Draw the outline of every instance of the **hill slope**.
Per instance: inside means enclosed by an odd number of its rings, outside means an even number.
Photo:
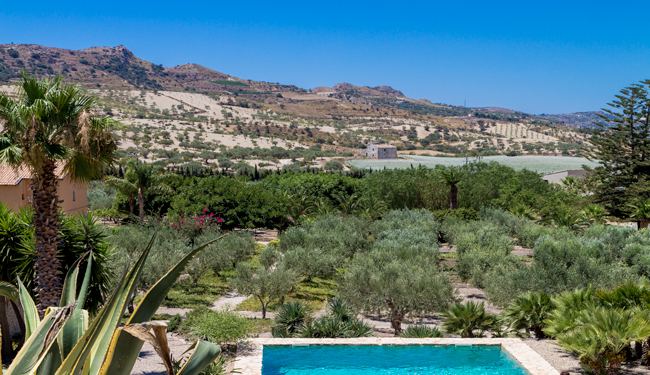
[[[570,127],[573,116],[536,116],[500,108],[471,108],[432,103],[426,100],[409,98],[400,91],[388,86],[367,87],[345,83],[310,90],[288,85],[242,79],[195,64],[165,67],[140,59],[123,46],[70,50],[33,45],[0,45],[0,82],[8,83],[19,78],[23,70],[39,76],[62,75],[66,80],[86,86],[101,98],[104,111],[120,119],[126,126],[118,132],[123,150],[149,160],[178,164],[192,162],[210,165],[220,164],[230,168],[231,159],[264,167],[276,167],[294,162],[321,164],[333,157],[350,157],[360,155],[366,142],[391,142],[404,152],[420,154],[449,155],[477,152],[485,154],[555,154],[578,155],[588,143],[587,135]]]

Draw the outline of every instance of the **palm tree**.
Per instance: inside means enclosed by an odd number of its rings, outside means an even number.
[[[650,223],[650,200],[640,202],[635,205],[630,205],[633,210],[631,217],[636,219],[637,223],[638,229],[643,229],[648,227]]]
[[[143,221],[145,214],[145,195],[156,183],[157,177],[155,167],[152,165],[143,163],[134,159],[132,159],[127,162],[126,172],[125,170],[124,178],[110,177],[107,178],[107,183],[115,188],[128,198],[129,206],[129,214],[134,215],[135,197],[137,196],[140,220]]]
[[[441,173],[442,177],[447,185],[449,186],[449,208],[453,210],[454,209],[458,208],[458,184],[462,178],[462,170],[460,167],[451,166],[447,167],[443,167]]]
[[[443,325],[447,333],[456,334],[463,338],[467,338],[482,337],[486,331],[494,327],[496,320],[495,316],[487,312],[483,302],[479,303],[471,301],[453,304],[447,312],[443,313],[444,319]]]
[[[106,117],[99,117],[92,115],[96,99],[83,93],[78,86],[64,84],[60,78],[40,80],[25,74],[22,79],[18,99],[0,93],[0,162],[8,163],[16,168],[27,167],[32,175],[31,189],[33,197],[35,240],[37,257],[36,261],[34,286],[40,312],[44,311],[47,306],[57,306],[62,288],[62,271],[57,246],[59,239],[59,208],[57,168],[61,167],[71,178],[82,181],[97,178],[112,161],[117,146],[110,130],[116,122]]]
[[[547,294],[539,292],[529,292],[516,298],[508,307],[505,312],[505,320],[510,324],[513,329],[518,331],[523,330],[528,331],[532,331],[537,339],[542,339],[546,337],[544,332],[545,322],[553,308],[553,304],[551,299]]]

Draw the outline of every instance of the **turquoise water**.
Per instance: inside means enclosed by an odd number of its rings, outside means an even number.
[[[441,375],[527,375],[526,371],[497,346],[451,346],[417,345],[313,345],[309,346],[264,346],[262,375],[371,375],[426,375],[430,374]]]

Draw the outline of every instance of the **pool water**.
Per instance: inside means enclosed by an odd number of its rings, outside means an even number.
[[[526,375],[527,373],[516,361],[512,359],[498,346],[401,345],[328,345],[286,346],[279,345],[275,346],[264,346],[262,375],[352,375],[423,375],[427,374],[444,375]]]

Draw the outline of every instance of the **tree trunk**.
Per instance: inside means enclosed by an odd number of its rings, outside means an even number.
[[[47,307],[58,305],[62,289],[62,275],[61,262],[58,256],[59,224],[59,200],[57,192],[58,179],[55,174],[55,161],[46,161],[40,170],[35,171],[32,184],[36,253],[34,280],[34,288],[39,312],[42,316]]]
[[[144,197],[142,188],[139,188],[138,191],[138,197],[139,215],[140,221],[143,222],[144,220],[145,213],[144,206]]]
[[[8,300],[4,297],[0,297],[0,323],[1,345],[1,358],[5,361],[10,361],[13,357],[12,339],[10,330],[9,325],[8,313],[6,308],[8,304]]]
[[[390,304],[389,305],[391,312],[391,317],[390,315],[391,322],[391,326],[394,330],[394,334],[395,336],[399,336],[401,334],[402,330],[401,324],[404,318],[404,313],[403,313],[396,308]]]
[[[135,196],[134,198],[133,194],[129,194],[128,200],[129,202],[129,210],[130,216],[133,216],[135,213]]]
[[[262,312],[262,319],[266,319],[267,305],[260,299],[261,306]]]
[[[457,184],[453,183],[450,186],[449,201],[451,210],[458,208],[458,189]]]

